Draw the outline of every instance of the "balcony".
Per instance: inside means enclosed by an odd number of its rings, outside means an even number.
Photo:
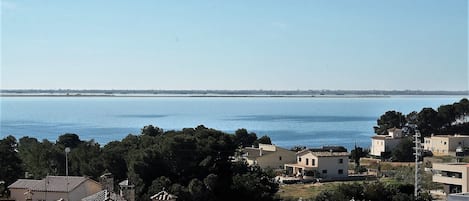
[[[447,184],[462,185],[463,183],[463,182],[462,178],[452,177],[442,176],[444,175],[438,174],[434,174],[432,178],[433,182],[443,183]]]

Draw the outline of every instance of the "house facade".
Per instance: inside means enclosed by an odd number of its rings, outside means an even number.
[[[383,158],[389,155],[394,148],[398,146],[398,144],[402,141],[403,137],[402,130],[397,128],[387,129],[389,135],[375,135],[371,137],[371,142],[370,155],[381,158]]]
[[[297,159],[296,163],[290,164],[285,164],[285,169],[288,175],[302,176],[309,176],[317,178],[341,178],[348,177],[348,161],[349,152],[318,151],[308,149],[296,153]]]
[[[259,144],[258,148],[251,147],[247,147],[243,148],[242,153],[243,151],[242,159],[246,160],[249,165],[257,165],[262,168],[283,169],[285,163],[294,163],[296,160],[296,152],[273,145],[267,144]]]
[[[450,155],[454,155],[456,150],[460,145],[461,148],[468,147],[469,147],[469,136],[459,135],[433,135],[430,137],[425,137],[424,140],[424,150],[431,151],[433,155],[438,156]]]
[[[459,193],[469,192],[469,163],[433,163],[433,176],[432,178],[433,182],[436,182],[444,184],[444,190],[446,194]]]
[[[29,200],[34,201],[55,201],[62,199],[65,201],[79,201],[83,198],[96,193],[102,190],[102,186],[95,181],[85,177],[69,176],[48,176],[42,180],[20,179],[7,187],[10,191],[10,198],[17,201]]]

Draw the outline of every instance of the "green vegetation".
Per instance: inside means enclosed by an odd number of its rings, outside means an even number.
[[[394,128],[401,128],[408,123],[416,124],[422,135],[421,141],[423,137],[427,137],[433,134],[469,134],[469,122],[461,121],[469,116],[469,100],[463,99],[458,102],[452,104],[440,106],[437,110],[430,108],[424,108],[419,112],[412,112],[405,116],[402,113],[394,111],[388,111],[377,120],[377,126],[374,127],[375,133],[379,135],[387,135],[387,129]],[[400,142],[399,146],[388,156],[392,156],[392,160],[406,162],[414,160],[413,151],[414,144],[412,138],[409,136]]]
[[[39,179],[49,175],[65,175],[65,147],[70,147],[72,151],[68,154],[69,160],[69,174],[88,176],[95,179],[104,173],[108,172],[112,173],[117,181],[123,180],[128,178],[136,187],[137,200],[149,200],[149,197],[165,188],[172,193],[178,196],[178,200],[266,200],[273,200],[279,186],[272,180],[274,175],[265,172],[257,167],[249,167],[243,162],[232,163],[231,159],[239,146],[251,146],[258,142],[269,143],[271,139],[265,136],[258,140],[256,134],[247,132],[244,128],[236,131],[236,136],[202,126],[194,128],[186,128],[181,131],[164,131],[160,128],[149,125],[144,127],[140,135],[129,135],[120,141],[113,141],[102,147],[92,140],[88,141],[82,141],[77,134],[65,134],[60,136],[55,144],[45,139],[41,142],[34,138],[24,137],[17,142],[15,138],[8,136],[0,142],[0,180],[4,180],[8,185],[24,175],[24,171],[28,172],[31,178]]]
[[[424,108],[419,112],[414,111],[405,116],[402,113],[394,111],[389,111],[382,115],[377,121],[377,126],[374,127],[376,134],[380,135],[387,134],[387,129],[395,127],[398,128],[402,128],[407,123],[415,123],[424,137],[430,136],[432,134],[454,134],[458,133],[463,134],[469,134],[469,123],[465,122],[458,124],[452,124],[457,120],[463,119],[469,115],[469,99],[461,99],[460,101],[452,104],[440,106],[437,110],[430,108]]]
[[[385,201],[410,201],[415,200],[413,196],[414,189],[412,184],[397,182],[391,182],[384,180],[386,181],[373,181],[351,182],[335,182],[316,184],[302,184],[282,185],[277,195],[279,199],[295,201],[301,198],[305,201],[307,200],[316,201],[348,201],[352,199],[356,200]],[[420,201],[428,201],[432,200],[431,196],[424,191],[421,195]]]

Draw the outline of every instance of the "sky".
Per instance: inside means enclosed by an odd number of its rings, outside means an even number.
[[[122,0],[84,0],[74,1],[52,0],[1,0],[1,89],[226,89],[230,90],[249,89],[280,90],[336,89],[353,90],[468,90],[468,0],[395,0],[391,1],[361,0],[298,0],[294,1],[264,0],[208,1],[204,0],[184,1],[142,0],[138,1]]]

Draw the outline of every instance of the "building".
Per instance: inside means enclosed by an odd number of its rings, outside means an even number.
[[[456,194],[449,194],[447,197],[447,201],[468,201],[469,199],[469,193],[458,193]]]
[[[337,151],[331,150],[327,151],[323,149],[319,150],[315,149],[308,149],[301,151],[296,154],[297,159],[296,163],[292,164],[285,164],[285,169],[288,175],[303,176],[310,176],[316,178],[329,178],[331,179],[348,177],[348,166],[349,158],[348,160],[349,153],[345,151]]]
[[[124,197],[125,200],[130,201],[135,201],[135,185],[131,184],[131,183],[128,179],[123,181],[118,184],[119,186],[119,195],[123,197]]]
[[[456,193],[469,192],[469,188],[468,183],[469,185],[469,163],[433,163],[433,176],[432,178],[433,182],[436,182],[444,184],[444,190],[446,194]]]
[[[114,179],[112,174],[111,173],[107,173],[100,176],[99,181],[103,188],[103,190],[82,199],[81,201],[129,201],[125,199],[126,195],[121,196],[120,194],[116,194],[114,191]],[[130,193],[132,191],[125,191],[126,193]]]
[[[257,165],[262,168],[283,169],[285,163],[294,163],[296,160],[296,152],[285,149],[274,145],[266,144],[259,144],[259,148],[249,147],[243,148],[242,153],[243,151],[242,159],[246,160],[249,165]]]
[[[177,200],[177,196],[170,194],[164,190],[162,190],[162,191],[150,197],[151,201],[175,201]]]
[[[83,201],[128,201],[125,199],[121,196],[113,192],[109,191],[106,189],[84,198],[80,200]]]
[[[461,135],[433,135],[430,137],[425,137],[424,140],[424,150],[431,151],[433,155],[437,156],[448,155],[455,155],[455,151],[459,146],[463,148],[465,147],[469,147],[469,136]]]
[[[102,190],[102,186],[94,180],[85,177],[71,176],[48,176],[42,180],[20,179],[7,187],[11,191],[10,198],[17,201],[29,200],[34,201],[56,201],[60,199],[67,201],[79,201],[83,198],[96,193]]]
[[[388,131],[388,135],[375,135],[371,137],[372,141],[371,144],[370,155],[381,158],[386,158],[390,156],[390,154],[395,147],[397,147],[403,138],[402,130],[397,128],[392,128],[387,130]]]

